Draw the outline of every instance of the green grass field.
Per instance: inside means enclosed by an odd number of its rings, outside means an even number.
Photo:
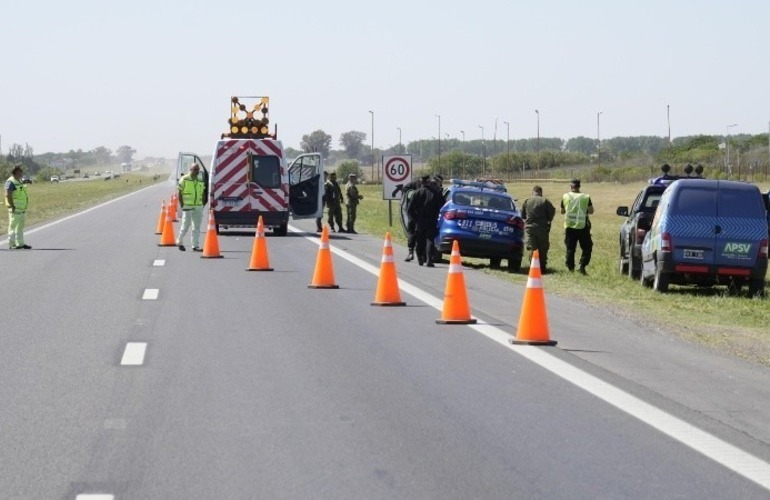
[[[118,179],[103,180],[99,177],[81,180],[67,180],[56,183],[35,183],[27,185],[30,203],[26,223],[28,227],[39,223],[59,218],[119,196],[165,180],[167,175],[154,180],[152,176],[138,173],[122,174]],[[6,234],[8,226],[8,217],[0,217],[0,234]]]
[[[595,211],[592,217],[593,254],[587,277],[567,272],[564,264],[565,250],[563,241],[562,216],[557,213],[551,235],[550,266],[555,272],[544,277],[546,294],[554,294],[579,300],[594,308],[607,309],[655,328],[661,328],[693,341],[708,345],[770,366],[770,299],[749,299],[745,293],[739,297],[728,296],[725,286],[703,289],[672,286],[668,294],[659,294],[619,274],[619,228],[624,219],[615,213],[618,206],[631,204],[643,184],[583,183],[582,191],[591,195]],[[390,229],[395,241],[406,243],[400,224],[398,202],[393,201],[393,227],[388,227],[388,202],[382,200],[382,188],[378,184],[360,187],[365,197],[358,211],[357,230],[376,235],[384,235]],[[465,263],[506,280],[522,285],[526,283],[529,262],[525,256],[522,272],[514,275],[489,269],[487,260],[464,259]],[[565,182],[536,182],[543,187],[544,193],[557,207],[561,196],[569,188]],[[530,194],[533,182],[508,183],[509,192],[522,203]],[[769,185],[759,185],[764,193]]]

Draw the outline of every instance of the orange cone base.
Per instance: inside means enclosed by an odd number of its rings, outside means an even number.
[[[446,320],[440,319],[436,320],[437,325],[438,324],[476,324],[477,320],[472,318],[470,319],[464,320],[460,319],[456,320]]]
[[[553,346],[557,345],[557,341],[551,340],[536,341],[534,340],[523,340],[511,339],[509,343],[516,345],[524,345],[547,346]]]
[[[314,285],[310,284],[309,286],[308,284],[308,288],[319,289],[338,289],[339,287],[340,286],[335,284],[331,285]]]
[[[178,245],[175,243],[168,243],[164,244],[158,243],[157,247],[158,246],[163,247],[174,247]]]
[[[406,306],[406,302],[372,302],[371,305],[374,306],[381,306],[385,307],[392,306]]]
[[[223,256],[221,255],[213,255],[209,256],[205,255],[202,255],[201,258],[223,258]]]
[[[247,271],[272,271],[275,269],[271,268],[248,268]]]

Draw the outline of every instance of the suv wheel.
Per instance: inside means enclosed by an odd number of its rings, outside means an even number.
[[[279,227],[275,227],[273,230],[273,234],[276,236],[286,236],[288,231],[288,223],[282,223]]]
[[[641,263],[634,258],[632,251],[629,255],[627,271],[628,275],[631,279],[639,279],[641,272]]]
[[[652,286],[652,280],[648,279],[645,278],[643,271],[640,271],[639,276],[640,283],[643,287],[648,288]]]
[[[652,286],[655,291],[661,293],[667,292],[670,278],[669,274],[662,271],[660,264],[656,263],[655,273]]]
[[[619,271],[621,275],[624,275],[628,273],[629,263],[628,261],[621,257],[619,260]]]
[[[499,257],[492,257],[491,259],[490,257],[490,262],[489,267],[493,269],[498,269],[500,268],[502,259]]]

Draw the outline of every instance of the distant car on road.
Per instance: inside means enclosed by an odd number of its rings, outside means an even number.
[[[32,184],[33,182],[31,178],[27,176],[23,176],[21,180],[22,183],[25,184]]]
[[[109,180],[113,178],[114,177],[114,173],[113,172],[108,170],[109,171],[105,171],[102,176],[104,180]]]
[[[54,183],[58,183],[60,181],[60,177],[55,175],[50,177],[50,182]]]

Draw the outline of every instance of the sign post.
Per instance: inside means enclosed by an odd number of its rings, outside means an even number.
[[[411,182],[412,174],[412,160],[411,155],[407,154],[401,155],[393,155],[387,156],[383,155],[382,159],[383,171],[382,182],[383,190],[383,200],[389,200],[389,225],[392,226],[392,200],[397,200],[401,198],[399,192],[401,187],[405,184]]]

